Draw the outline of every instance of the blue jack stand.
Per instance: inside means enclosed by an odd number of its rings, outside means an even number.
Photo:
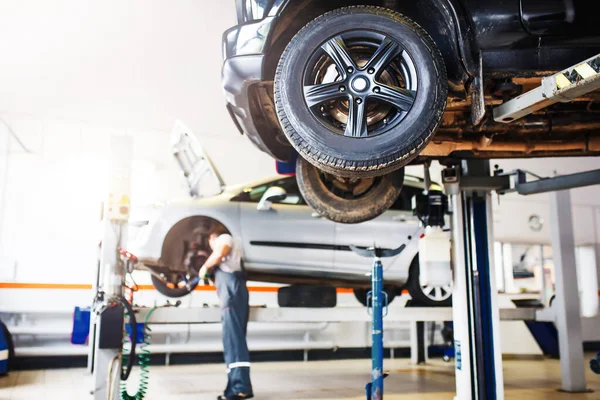
[[[403,245],[396,249],[381,249],[376,247],[365,249],[354,246],[350,246],[353,252],[361,256],[366,257],[373,258],[371,281],[372,289],[367,295],[367,304],[372,316],[372,364],[371,381],[366,386],[366,400],[382,400],[384,391],[383,380],[388,375],[383,373],[383,318],[387,315],[388,305],[388,296],[383,290],[383,266],[380,258],[396,256],[402,252],[406,246]]]
[[[596,374],[600,375],[600,350],[599,350],[595,358],[590,361],[590,367],[592,371]]]

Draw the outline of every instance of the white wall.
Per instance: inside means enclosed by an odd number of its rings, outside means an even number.
[[[494,199],[494,229],[496,240],[504,242],[541,244],[550,244],[550,221],[549,194],[543,194],[528,196],[522,196],[515,193],[501,196]],[[573,220],[576,245],[583,245],[600,243],[600,185],[571,190],[571,197],[573,208]],[[492,161],[506,171],[517,169],[524,169],[545,177],[553,176],[555,172],[562,175],[586,171],[600,168],[600,157],[587,157],[585,158],[530,159],[518,160],[498,160]],[[532,231],[528,225],[529,216],[536,214],[540,216],[544,221],[543,229],[539,232]]]
[[[177,0],[114,0],[92,1],[66,0],[0,1],[0,36],[4,38],[0,43],[0,111],[96,123],[124,128],[144,130],[168,130],[175,118],[181,118],[198,133],[217,135],[233,131],[222,99],[220,83],[222,31],[235,24],[234,1]]]
[[[228,183],[237,183],[274,173],[274,162],[238,133],[226,111],[220,83],[222,31],[235,24],[234,2],[111,0],[99,2],[27,0],[0,4],[0,58],[0,116],[31,152],[26,154],[0,121],[0,280],[67,282],[87,280],[89,265],[94,263],[100,205],[104,192],[104,168],[108,153],[108,139],[111,134],[128,134],[134,136],[134,191],[132,201],[139,206],[162,202],[185,194],[169,149],[169,133],[175,119],[182,119],[199,137]]]

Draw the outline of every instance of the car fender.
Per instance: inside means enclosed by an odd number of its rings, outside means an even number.
[[[403,285],[408,281],[410,266],[414,258],[418,255],[419,243],[418,235],[408,242],[404,251],[394,258],[390,259],[384,259],[382,260],[384,267],[384,283],[385,281],[399,285]]]
[[[479,61],[477,44],[473,34],[472,22],[461,3],[457,0],[423,0],[416,2],[397,2],[395,7],[386,7],[404,14],[421,25],[435,40],[444,56],[451,79],[457,82],[464,82],[476,75],[479,69]],[[272,9],[268,16],[275,17],[266,42],[264,51],[267,55],[263,67],[263,79],[273,78],[281,54],[291,39],[302,27],[321,14],[341,7],[365,4],[357,0],[346,0],[325,2],[320,0],[305,0],[301,2],[293,2],[285,0]],[[385,1],[375,1],[372,5],[386,6]]]
[[[159,260],[161,256],[164,242],[170,230],[179,222],[192,217],[206,217],[214,219],[223,224],[234,237],[241,235],[239,204],[216,196],[216,198],[197,200],[191,200],[183,202],[173,203],[166,206],[155,219],[151,220],[139,235],[129,245],[129,251],[141,260],[146,259]]]

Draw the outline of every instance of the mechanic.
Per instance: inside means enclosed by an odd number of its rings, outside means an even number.
[[[249,399],[253,397],[253,392],[250,377],[250,364],[246,338],[249,310],[249,296],[246,281],[246,276],[242,266],[241,249],[232,236],[226,233],[212,232],[209,237],[209,245],[213,251],[199,271],[199,278],[205,281],[213,271],[217,292],[221,305],[224,357],[228,374],[228,382],[223,395],[217,398],[221,400],[230,400]]]

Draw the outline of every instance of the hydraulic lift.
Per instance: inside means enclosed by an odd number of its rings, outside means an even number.
[[[128,136],[112,136],[110,143],[112,156],[108,173],[110,179],[108,193],[103,206],[102,223],[103,233],[100,252],[97,281],[95,285],[96,295],[90,329],[90,352],[88,358],[88,370],[94,370],[94,385],[92,392],[95,400],[117,400],[119,396],[119,381],[129,375],[130,369],[122,371],[121,360],[124,337],[123,333],[126,307],[130,305],[124,300],[125,270],[120,262],[119,249],[126,246],[129,215],[131,180],[131,161],[133,157],[133,146],[132,138]]]
[[[504,399],[504,391],[499,334],[500,313],[497,304],[497,293],[493,260],[493,238],[491,210],[491,191],[501,194],[515,192],[525,195],[553,192],[551,198],[552,220],[552,240],[556,273],[556,293],[554,321],[558,327],[563,391],[575,393],[586,391],[581,330],[581,321],[575,264],[573,232],[569,189],[591,185],[600,184],[600,170],[528,181],[526,171],[491,171],[489,161],[470,160],[443,171],[443,181],[451,203],[454,280],[453,304],[457,399]]]
[[[489,161],[464,161],[461,166],[443,170],[443,182],[450,200],[452,239],[452,250],[454,273],[453,310],[457,400],[504,399],[504,391],[499,329],[500,319],[493,261],[493,237],[491,223],[491,191],[465,185],[465,177],[483,180],[490,177]]]

